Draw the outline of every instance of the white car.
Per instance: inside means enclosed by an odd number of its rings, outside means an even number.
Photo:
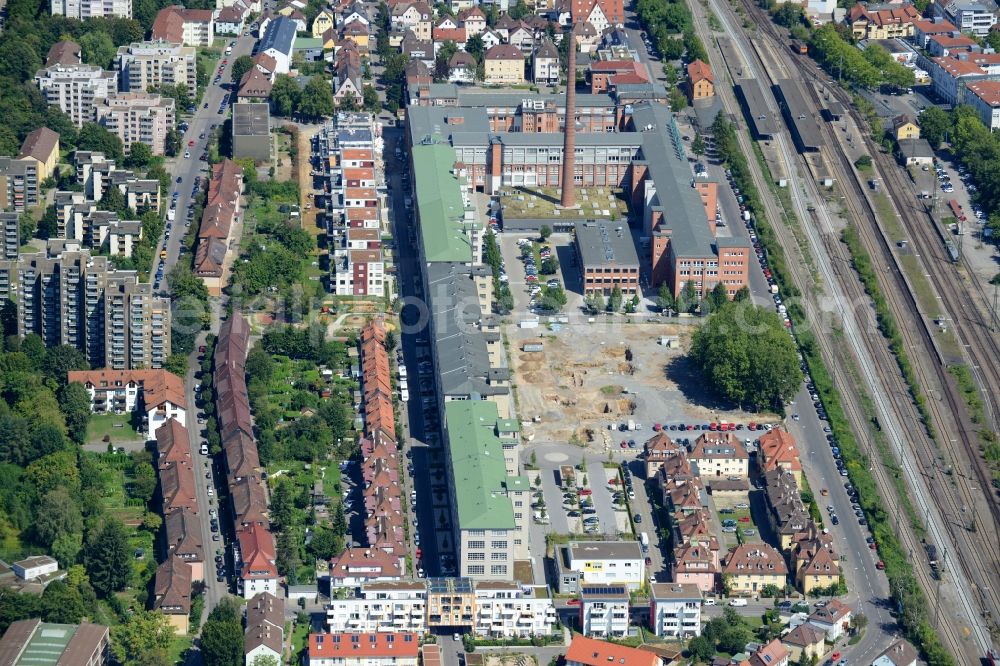
[[[211,497],[214,495],[214,490],[212,486],[209,486],[207,489],[207,494],[210,498]]]

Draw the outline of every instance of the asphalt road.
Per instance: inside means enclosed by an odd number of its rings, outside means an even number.
[[[437,414],[437,407],[435,403],[424,404],[424,398],[434,401],[434,379],[432,370],[421,371],[421,362],[431,366],[428,330],[414,330],[409,325],[415,321],[416,311],[412,306],[404,309],[402,315],[404,326],[400,337],[404,363],[407,367],[410,398],[401,413],[409,429],[407,447],[411,452],[414,473],[409,475],[411,486],[417,493],[416,509],[409,503],[411,535],[418,534],[421,557],[416,558],[416,543],[411,544],[415,569],[422,565],[427,577],[444,575],[442,557],[446,551],[441,547],[447,542],[447,552],[454,553],[450,529],[440,529],[442,515],[450,516],[443,448]],[[414,217],[404,206],[404,182],[401,176],[406,165],[395,157],[396,145],[405,146],[402,128],[386,125],[383,129],[385,176],[389,187],[390,217],[395,239],[395,263],[400,298],[422,301],[423,297],[420,286],[420,270],[417,244],[408,239],[417,232]],[[412,529],[415,516],[419,525]],[[385,123],[388,118],[383,115],[380,119]]]
[[[226,91],[221,85],[209,84],[194,114],[188,121],[190,127],[183,138],[183,150],[190,151],[191,157],[186,159],[181,156],[168,160],[167,167],[171,177],[172,189],[163,195],[168,202],[174,190],[179,192],[170,238],[161,242],[157,249],[151,274],[155,275],[160,250],[165,248],[167,253],[161,290],[168,290],[165,277],[180,257],[179,252],[186,229],[184,223],[194,181],[197,175],[207,171],[208,164],[197,159],[206,148],[211,126],[222,123],[226,114],[219,113],[219,106]],[[185,387],[188,406],[186,426],[191,439],[192,455],[194,459],[196,493],[199,505],[205,561],[205,617],[229,591],[228,582],[219,582],[216,578],[214,558],[217,550],[225,552],[225,540],[214,541],[210,523],[210,510],[221,508],[215,483],[218,477],[211,457],[201,455],[199,451],[204,439],[201,433],[203,426],[198,424],[194,389],[196,385],[195,373],[200,369],[197,347],[204,343],[205,333],[198,335],[196,347],[189,358]],[[221,84],[227,84],[230,76],[230,66],[237,57],[251,52],[255,40],[251,37],[240,37],[231,55],[225,57],[229,62],[223,70]],[[232,557],[227,557],[228,580],[232,580]],[[220,524],[223,529],[232,522],[224,515],[220,515]],[[218,316],[213,318],[213,331],[218,331]],[[212,308],[218,310],[222,305],[217,301]],[[200,221],[192,219],[191,224],[196,226]],[[188,147],[188,141],[194,141],[194,146]],[[198,138],[204,131],[206,139]],[[210,487],[214,495],[208,495]],[[179,176],[182,182],[175,183]],[[210,76],[214,80],[215,71]]]
[[[160,290],[169,290],[166,276],[177,261],[186,229],[185,225],[188,204],[192,201],[192,190],[196,176],[203,175],[201,186],[207,187],[206,178],[210,171],[208,163],[198,159],[207,149],[212,125],[222,125],[229,112],[228,105],[222,114],[218,111],[224,96],[229,92],[232,63],[240,56],[250,54],[256,40],[251,36],[237,38],[233,52],[228,56],[222,56],[229,61],[224,67],[219,85],[211,84],[207,87],[202,99],[197,105],[195,114],[188,119],[189,127],[182,139],[182,150],[190,153],[190,158],[183,158],[184,153],[167,161],[167,169],[171,177],[171,189],[162,195],[167,206],[175,190],[179,194],[176,205],[176,214],[169,239],[160,243],[155,254],[150,276],[155,276],[160,251],[165,247],[168,253],[165,261],[164,278],[160,285]],[[210,81],[215,79],[217,68],[210,76]],[[197,225],[201,221],[192,219],[191,226]],[[199,138],[202,133],[206,134],[204,139]],[[182,182],[177,183],[178,176]]]

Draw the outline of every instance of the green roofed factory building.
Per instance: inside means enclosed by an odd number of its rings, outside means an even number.
[[[482,218],[467,195],[462,170],[456,167],[454,150],[446,143],[429,143],[413,146],[414,175],[417,199],[417,218],[419,223],[421,256],[425,262],[444,262],[468,264],[479,261],[482,255],[483,225]]]
[[[500,419],[496,403],[484,400],[449,401],[445,405],[444,433],[449,459],[448,463],[452,517],[459,549],[460,576],[483,580],[513,580],[515,561],[528,559],[528,527],[530,519],[530,485],[527,477],[510,475],[504,454],[505,442],[517,442],[516,421]]]
[[[109,630],[108,626],[86,623],[78,625],[45,623],[36,618],[12,622],[0,642],[0,666],[103,666],[109,662]]]

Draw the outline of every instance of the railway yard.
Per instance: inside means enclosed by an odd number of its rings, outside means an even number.
[[[882,492],[885,506],[896,507],[896,536],[909,554],[917,579],[930,603],[930,620],[960,663],[975,663],[990,647],[1000,607],[1000,590],[996,590],[999,514],[991,471],[981,451],[983,431],[995,431],[994,397],[1000,394],[997,335],[991,328],[988,295],[976,274],[953,261],[949,232],[931,218],[911,177],[863,129],[865,120],[854,110],[828,122],[820,114],[835,102],[851,110],[852,98],[809,59],[790,53],[788,35],[755,3],[710,2],[695,12],[713,11],[726,30],[714,33],[697,20],[704,42],[719,49],[730,80],[753,78],[760,82],[768,115],[781,116],[780,97],[770,92],[783,79],[797,79],[813,122],[818,125],[817,150],[797,152],[792,131],[781,131],[760,145],[766,163],[790,182],[786,197],[763,197],[767,216],[776,227],[805,313],[816,340],[837,385],[858,387],[841,393],[841,405]],[[974,422],[950,367],[963,364],[969,367],[984,402],[983,414]],[[900,363],[870,306],[876,288],[895,322],[907,361]],[[868,254],[877,285],[863,283],[855,269],[859,251]],[[946,555],[940,569],[926,566],[925,543],[935,543]],[[744,115],[731,89],[722,85],[725,110],[735,119]],[[764,194],[775,189],[762,168],[753,171],[757,190]],[[853,164],[858,153],[874,157],[870,172],[863,173]],[[755,154],[749,137],[743,131],[737,134],[745,155]],[[753,23],[752,39],[738,27],[744,15]],[[858,241],[850,246],[841,240],[845,228]],[[885,184],[880,196],[870,184],[875,179]]]

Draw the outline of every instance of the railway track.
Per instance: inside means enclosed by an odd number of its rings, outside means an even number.
[[[902,270],[887,272],[894,285],[888,299],[908,349],[917,351],[923,346],[930,354],[920,360],[930,362],[930,370],[924,361],[915,364],[924,387],[939,384],[948,410],[932,400],[930,405],[938,424],[957,435],[981,488],[985,489],[992,520],[985,531],[967,529],[970,518],[975,525],[973,491],[964,478],[959,478],[952,491],[931,493],[937,502],[950,538],[958,548],[957,556],[968,578],[976,584],[979,602],[989,623],[996,615],[1000,598],[988,583],[996,578],[996,527],[1000,522],[996,503],[989,493],[989,472],[978,451],[975,433],[968,426],[961,397],[949,376],[924,318],[918,317],[919,307]],[[890,243],[879,226],[876,214],[857,173],[842,150],[832,150],[840,141],[830,125],[822,122],[821,126],[829,141],[824,154],[829,165],[840,174],[838,180],[851,190],[844,200],[857,220],[860,237],[877,265],[892,265],[897,261]],[[948,480],[936,466],[938,452],[928,437],[910,438],[920,449],[914,457],[923,475],[945,483],[928,484],[929,488],[949,488]],[[907,397],[912,415],[916,407],[909,401],[908,388],[894,367],[895,359],[883,344],[865,344],[873,357],[880,359],[880,367],[892,369],[883,375],[889,379],[898,395]],[[879,159],[881,170],[889,176],[887,190],[895,194],[913,189],[907,183],[905,188],[900,187],[901,174],[891,159],[872,147],[869,141],[868,151]],[[753,44],[764,70],[774,79],[776,72],[790,73],[779,57],[761,52],[771,50],[765,41],[754,40]],[[978,312],[967,314],[969,328],[986,338],[984,347],[996,351],[996,341],[990,334],[988,325]],[[765,13],[753,4],[746,3],[757,24],[781,47],[782,37]],[[952,297],[962,293],[958,277],[951,266],[944,266],[947,270],[930,272],[949,275],[952,279],[948,287]],[[793,61],[796,69],[806,81],[825,84],[807,64]],[[849,263],[845,248],[838,242],[831,243],[824,238],[831,255]],[[843,90],[836,89],[832,92],[849,109],[851,101]],[[996,377],[983,374],[995,391]],[[922,566],[916,568],[927,584],[927,571]],[[940,259],[945,247],[939,241],[936,245]],[[990,364],[979,355],[980,368]],[[954,629],[946,622],[944,628],[945,634]],[[938,291],[944,277],[938,274]],[[908,546],[914,551],[921,549],[912,543]],[[811,87],[815,104],[820,103]],[[854,285],[854,297],[859,284],[854,280]],[[901,304],[895,295],[904,296]],[[931,242],[928,251],[936,246]]]

